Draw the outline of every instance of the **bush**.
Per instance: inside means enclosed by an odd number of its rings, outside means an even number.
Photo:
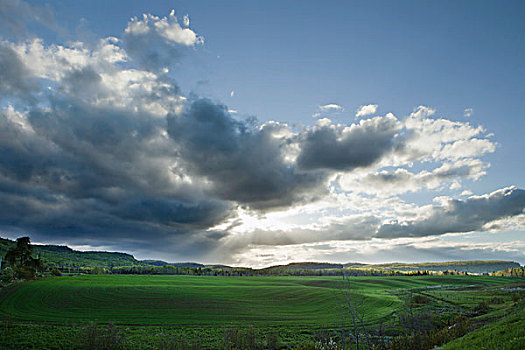
[[[2,268],[0,275],[0,281],[7,283],[11,282],[15,277],[15,273],[13,269],[11,267],[7,267],[3,269]]]
[[[271,331],[273,332],[268,333],[266,337],[266,345],[265,349],[271,350],[275,350],[280,348],[280,339],[278,333],[275,331]]]
[[[107,326],[105,330],[100,330],[97,323],[92,323],[87,326],[81,339],[82,341],[81,348],[88,350],[114,350],[123,348],[123,343],[124,336],[120,334],[119,330],[114,324],[110,323]]]
[[[198,350],[202,349],[202,345],[201,338],[194,334],[192,338],[188,339],[189,337],[185,335],[180,334],[170,338],[162,337],[158,346],[158,350]]]
[[[243,331],[233,327],[225,330],[223,340],[223,348],[228,349],[239,349],[254,350],[263,348],[261,344],[256,341],[256,336],[255,332],[251,327]]]
[[[490,299],[490,303],[493,304],[503,304],[504,302],[504,300],[502,298],[498,297],[493,297]]]
[[[410,299],[410,303],[413,304],[429,304],[431,301],[431,299],[423,295],[419,294],[414,294]]]
[[[309,343],[297,345],[295,349],[296,350],[317,350],[316,345],[314,342],[309,342]]]
[[[459,316],[450,321],[450,325],[439,329],[434,329],[424,332],[416,332],[410,335],[396,337],[389,343],[384,343],[380,345],[379,349],[398,350],[413,350],[432,349],[450,341],[453,339],[464,336],[470,329],[470,321],[465,316]]]
[[[525,296],[525,292],[520,290],[513,294],[512,299],[513,302],[518,302],[524,298]]]
[[[407,332],[420,332],[429,331],[435,328],[440,326],[440,321],[438,315],[430,310],[415,310],[409,309],[409,310],[400,312],[398,316],[400,326]]]
[[[23,266],[17,269],[17,274],[19,278],[28,280],[33,279],[36,277],[36,272],[35,268],[28,266]]]
[[[473,310],[479,314],[483,314],[488,312],[489,310],[490,312],[490,308],[487,302],[485,301],[478,303],[478,305]]]
[[[54,268],[51,272],[52,275],[55,276],[62,276],[62,274],[60,270],[56,268]]]
[[[104,274],[108,273],[108,270],[102,267],[96,266],[89,271],[90,274]]]

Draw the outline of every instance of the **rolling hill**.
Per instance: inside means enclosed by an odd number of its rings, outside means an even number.
[[[308,274],[314,274],[318,272],[337,274],[343,271],[384,271],[388,272],[395,271],[407,272],[412,271],[438,271],[453,270],[470,273],[490,273],[507,269],[520,267],[519,263],[511,261],[463,261],[420,263],[400,263],[376,264],[348,263],[344,264],[315,262],[299,262],[282,265],[277,265],[257,270],[243,267],[234,267],[223,265],[207,265],[194,262],[182,262],[170,263],[159,260],[138,260],[131,254],[119,252],[93,251],[78,251],[64,245],[42,245],[34,244],[34,254],[39,256],[44,265],[50,267],[93,267],[97,266],[108,267],[131,266],[150,266],[161,267],[169,265],[174,267],[230,271],[244,271],[252,274],[275,275],[297,274],[301,273]],[[8,249],[16,243],[12,240],[0,238],[0,256],[4,256]]]

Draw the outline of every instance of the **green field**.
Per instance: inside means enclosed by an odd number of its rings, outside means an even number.
[[[10,327],[4,335],[0,335],[0,347],[16,348],[28,333],[34,333],[36,338],[47,339],[36,334],[58,334],[55,338],[68,337],[74,338],[79,326],[89,322],[114,323],[126,331],[128,340],[135,339],[136,348],[148,348],[146,340],[154,334],[174,334],[182,330],[187,333],[198,330],[207,341],[219,337],[226,327],[254,327],[265,332],[269,329],[278,329],[282,338],[292,343],[308,337],[315,331],[348,327],[350,319],[343,305],[341,277],[233,277],[187,276],[109,275],[77,275],[41,279],[17,284],[3,291],[0,301],[0,318]],[[515,283],[524,279],[481,276],[419,276],[415,277],[351,277],[350,282],[351,292],[355,300],[362,301],[365,322],[370,325],[392,321],[405,304],[407,293],[417,293],[430,297],[438,307],[471,308],[485,299],[498,295],[510,300],[509,294],[499,287],[504,284]],[[27,343],[26,347],[42,347],[41,343]],[[63,346],[57,343],[49,348]]]

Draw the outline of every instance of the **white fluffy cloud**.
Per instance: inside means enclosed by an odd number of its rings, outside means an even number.
[[[338,113],[345,111],[343,107],[339,105],[334,103],[329,103],[331,104],[327,104],[318,106],[317,110],[313,115],[313,117],[320,117],[324,115]]]
[[[365,174],[341,176],[339,180],[342,187],[347,190],[380,196],[389,196],[402,194],[408,192],[416,192],[423,188],[430,189],[438,189],[445,184],[451,185],[463,180],[477,180],[485,174],[488,165],[477,159],[463,159],[453,163],[445,162],[441,166],[430,171],[424,170],[414,173],[404,168],[398,168],[393,171],[382,170]]]
[[[343,107],[339,106],[341,105],[333,104],[328,104],[320,106],[319,105],[319,109],[322,111],[339,111],[343,110]]]
[[[196,46],[204,43],[204,38],[188,27],[189,23],[189,17],[182,18],[183,26],[180,25],[174,11],[172,11],[168,17],[159,17],[149,14],[144,14],[142,18],[132,17],[122,37],[122,41],[125,49],[130,58],[134,61],[142,68],[151,71],[160,71],[165,72],[167,67],[180,60],[181,56],[188,54],[188,50],[192,49]]]
[[[150,14],[144,14],[140,20],[138,17],[132,17],[125,31],[126,34],[137,35],[145,35],[154,32],[156,33],[168,41],[172,41],[178,44],[188,46],[192,46],[197,44],[201,44],[205,41],[202,36],[198,36],[193,30],[186,28],[182,28],[178,21],[174,10],[172,10],[169,16],[161,18]],[[189,25],[189,18],[187,15],[183,17],[183,26],[188,27]]]
[[[361,117],[374,114],[375,113],[376,113],[378,106],[377,104],[367,104],[369,105],[364,105],[360,106],[356,112],[356,117]]]

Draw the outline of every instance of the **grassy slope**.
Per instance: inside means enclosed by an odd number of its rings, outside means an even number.
[[[0,298],[0,348],[12,349],[27,348],[73,348],[82,336],[86,322],[93,321],[104,323],[112,321],[120,325],[121,332],[125,335],[126,348],[155,349],[162,339],[178,336],[201,339],[208,349],[218,348],[218,343],[223,336],[225,327],[256,327],[256,332],[266,333],[276,329],[286,344],[305,343],[319,328],[339,329],[345,313],[341,308],[338,291],[341,281],[334,277],[255,277],[167,276],[88,275],[51,278],[18,284]],[[365,305],[369,323],[392,319],[391,315],[404,305],[400,299],[407,290],[424,293],[441,300],[470,307],[485,298],[501,292],[500,286],[520,279],[478,276],[421,276],[417,277],[351,277],[351,285],[355,295],[365,296]],[[491,291],[484,295],[486,287]],[[452,291],[448,287],[460,288]]]
[[[335,297],[338,282],[334,280],[323,280],[329,284],[318,286],[316,280],[311,278],[253,278],[178,276],[161,276],[91,275],[89,276],[58,277],[24,283],[0,301],[0,315],[18,320],[45,322],[83,322],[90,321],[129,324],[180,324],[191,325],[237,323],[264,324],[315,324],[320,325],[335,324],[341,321],[336,317],[338,304]],[[379,299],[373,291],[369,291],[374,307],[374,317],[385,317],[391,310],[391,306],[396,304],[396,300],[392,298]]]
[[[515,305],[513,312],[500,319],[481,328],[473,331],[460,338],[450,342],[443,346],[443,350],[476,349],[521,350],[525,348],[525,301]]]
[[[336,278],[298,277],[259,277],[249,278],[198,276],[146,276],[124,275],[86,275],[80,276],[50,278],[26,282],[17,286],[0,300],[0,316],[25,321],[66,323],[91,321],[127,324],[173,324],[194,325],[231,323],[305,325],[327,326],[339,324],[341,320],[339,290],[340,280]],[[385,291],[445,284],[456,285],[496,284],[509,279],[490,277],[432,277],[425,276],[409,278],[373,277],[353,278],[351,284],[355,293],[365,297],[368,321],[372,322],[390,315],[401,303],[398,297]]]

